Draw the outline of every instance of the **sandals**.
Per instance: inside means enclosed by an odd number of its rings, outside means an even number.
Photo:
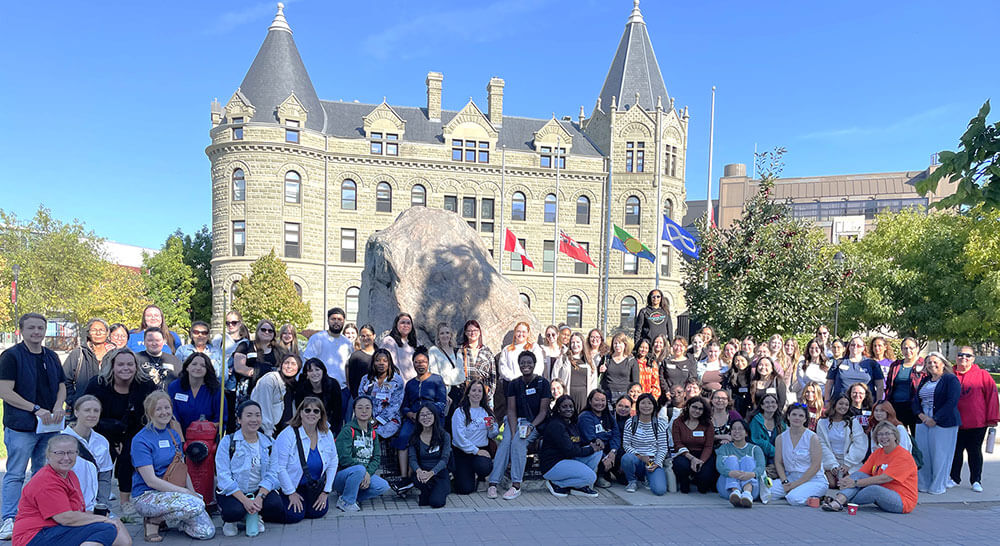
[[[150,518],[143,518],[144,530],[144,537],[146,542],[157,543],[163,541],[163,537],[160,533],[163,525],[165,523],[162,518]]]
[[[821,505],[821,509],[825,511],[832,512],[841,512],[844,510],[844,506],[839,501],[834,498],[828,499],[830,500],[825,500]]]

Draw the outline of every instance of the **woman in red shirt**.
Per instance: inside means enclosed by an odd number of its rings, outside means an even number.
[[[827,511],[841,511],[848,502],[860,505],[867,504],[874,504],[884,511],[892,513],[910,513],[916,505],[918,498],[917,484],[918,480],[917,467],[910,453],[899,445],[899,430],[892,424],[886,421],[878,424],[875,429],[876,439],[882,447],[875,450],[863,464],[862,469],[839,481],[840,491],[834,499],[823,504],[822,508]]]
[[[678,489],[681,493],[689,494],[692,481],[701,493],[706,493],[714,489],[716,480],[715,471],[715,461],[713,457],[714,429],[710,416],[708,401],[703,397],[689,398],[680,417],[674,421],[672,429],[674,445],[678,453],[673,460],[673,470],[677,480]]]

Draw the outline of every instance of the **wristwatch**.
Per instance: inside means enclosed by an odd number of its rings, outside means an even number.
[[[33,407],[32,413],[36,413],[38,410],[42,409],[40,405],[35,404]]]

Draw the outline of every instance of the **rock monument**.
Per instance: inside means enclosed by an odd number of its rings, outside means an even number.
[[[495,352],[500,348],[504,338],[519,321],[529,322],[535,335],[539,332],[539,324],[530,310],[521,302],[517,288],[494,268],[495,262],[481,241],[479,236],[459,215],[449,211],[424,207],[413,207],[401,213],[393,224],[371,236],[367,242],[357,324],[371,323],[376,327],[377,335],[391,327],[396,316],[403,310],[414,317],[419,343],[430,346],[433,342],[438,322],[449,323],[460,339],[465,320],[476,319],[481,325],[485,343]]]

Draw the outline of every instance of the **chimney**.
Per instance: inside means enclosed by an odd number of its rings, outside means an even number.
[[[224,114],[224,111],[221,105],[216,98],[212,101],[211,106],[211,123],[213,128],[219,125]]]
[[[503,79],[496,77],[492,77],[487,87],[488,95],[488,116],[492,124],[497,127],[502,126],[503,102],[503,90],[505,83]]]
[[[426,79],[427,91],[427,113],[429,121],[441,121],[442,89],[443,75],[438,72],[429,72]]]

